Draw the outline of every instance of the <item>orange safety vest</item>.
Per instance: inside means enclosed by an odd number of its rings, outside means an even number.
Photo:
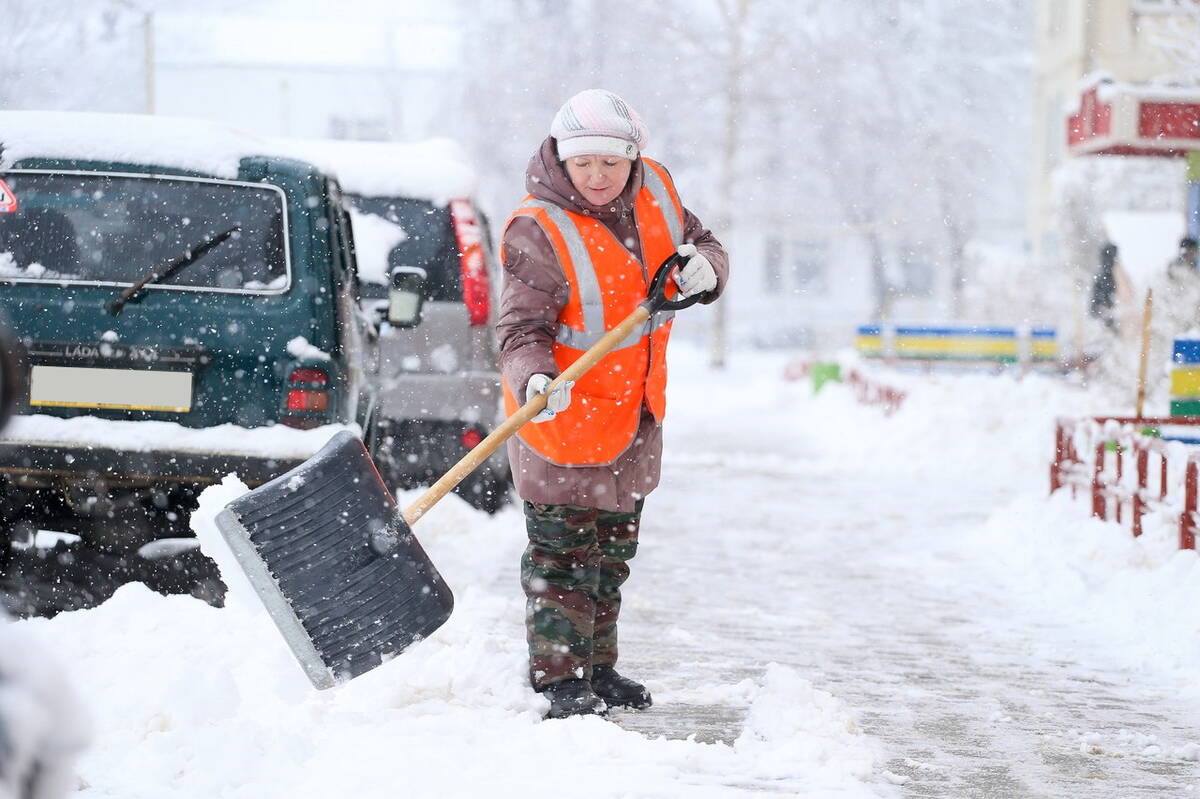
[[[565,369],[646,299],[649,285],[659,265],[671,255],[682,241],[684,222],[682,207],[670,176],[662,166],[644,157],[644,184],[634,200],[635,220],[644,258],[640,263],[601,221],[569,211],[551,203],[527,197],[505,224],[522,215],[535,219],[547,236],[569,287],[569,298],[558,315],[559,329],[552,350],[560,372]],[[542,458],[561,466],[591,466],[611,464],[632,444],[638,429],[643,402],[659,423],[665,417],[666,350],[674,313],[656,312],[641,330],[635,332],[579,379],[572,390],[572,404],[552,420],[524,426],[518,434],[522,441]],[[511,415],[521,406],[506,380],[503,385],[506,414]]]

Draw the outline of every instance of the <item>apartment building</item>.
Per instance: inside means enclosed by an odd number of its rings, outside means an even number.
[[[1078,231],[1063,230],[1061,199],[1062,166],[1070,159],[1147,155],[1161,155],[1181,159],[1168,168],[1157,170],[1160,176],[1178,174],[1178,179],[1169,178],[1167,191],[1178,191],[1177,207],[1184,208],[1187,190],[1183,160],[1189,150],[1200,150],[1200,47],[1200,0],[1040,0],[1036,3],[1034,132],[1027,212],[1027,236],[1038,261],[1060,262],[1071,257],[1066,236],[1074,236],[1070,244],[1078,244]]]

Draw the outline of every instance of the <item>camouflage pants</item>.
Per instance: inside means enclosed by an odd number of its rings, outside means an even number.
[[[617,621],[621,600],[620,587],[629,576],[628,561],[635,555],[642,503],[640,499],[632,513],[620,513],[567,505],[524,504],[529,542],[522,560],[521,581],[527,597],[526,623],[530,657],[530,680],[537,689],[557,681],[579,677],[590,678],[592,665],[613,665],[617,659]]]

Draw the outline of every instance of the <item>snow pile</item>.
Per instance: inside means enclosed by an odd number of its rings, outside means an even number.
[[[27,781],[33,780],[39,791],[36,796],[54,797],[65,795],[74,785],[73,763],[92,737],[88,715],[70,683],[64,677],[64,668],[30,624],[13,625],[0,610],[0,799],[24,797],[28,795]]]
[[[738,754],[754,760],[756,771],[766,779],[782,779],[793,776],[796,762],[812,763],[809,777],[824,777],[819,781],[836,784],[849,777],[868,778],[872,773],[875,757],[845,705],[827,692],[816,689],[793,669],[773,663],[768,665],[761,690],[751,704],[741,733],[733,747]]]
[[[472,196],[476,189],[476,177],[461,146],[449,139],[439,138],[411,143],[326,140],[273,139],[270,146],[274,152],[312,163],[323,171],[336,175],[344,192],[367,197],[403,197],[427,200],[438,205],[445,205],[452,199]]]
[[[1176,519],[1155,513],[1144,518],[1144,534],[1135,540],[1126,526],[1089,517],[1091,497],[1084,493],[1072,500],[1069,489],[1048,498],[1031,494],[1019,497],[995,513],[971,539],[1013,591],[1013,597],[1031,606],[1048,606],[1080,628],[1120,643],[1110,653],[1131,668],[1176,677],[1182,687],[1199,696],[1194,677],[1200,668],[1200,616],[1194,612],[1200,591],[1200,558],[1195,551],[1179,551]]]
[[[225,601],[227,608],[237,607],[251,614],[265,614],[266,610],[215,523],[215,517],[227,504],[248,492],[249,488],[233,474],[226,476],[220,484],[208,488],[200,495],[198,511],[192,516],[191,524],[202,552],[216,563],[227,590]]]
[[[364,282],[384,285],[388,285],[389,256],[393,249],[408,238],[406,231],[398,224],[376,214],[359,211],[353,205],[347,204],[352,223],[355,246],[358,278]]]
[[[490,518],[450,495],[423,518],[416,532],[456,594],[456,612],[440,630],[393,661],[341,687],[320,693],[312,689],[215,530],[215,512],[246,489],[232,477],[204,492],[193,525],[205,551],[217,560],[230,589],[226,608],[216,609],[187,597],[163,597],[132,583],[99,608],[21,623],[37,630],[89,685],[104,687],[87,695],[100,732],[79,766],[86,787],[79,796],[274,797],[393,796],[399,784],[407,796],[430,797],[479,795],[521,798],[555,785],[571,785],[572,796],[728,796],[730,782],[793,795],[876,796],[862,780],[871,773],[875,757],[844,706],[785,667],[771,666],[760,683],[746,681],[730,688],[750,705],[745,731],[733,745],[648,738],[596,717],[542,723],[545,700],[528,690],[523,622],[525,601],[517,586],[524,520],[516,507]],[[604,769],[593,778],[580,779],[580,768]]]
[[[1046,490],[1049,458],[1053,453],[1054,421],[1059,416],[1081,416],[1113,411],[1111,405],[1053,376],[1033,374],[1021,378],[1016,375],[958,374],[943,371],[928,375],[885,369],[865,371],[870,380],[905,391],[906,398],[898,411],[888,418],[879,408],[857,405],[849,385],[829,383],[812,402],[811,416],[821,421],[805,431],[840,456],[874,471],[891,467],[930,481],[948,481],[947,490],[959,479],[974,483],[990,481],[999,490]],[[957,463],[962,469],[947,468]]]
[[[1048,611],[1100,640],[1112,640],[1111,655],[1128,667],[1178,680],[1181,689],[1194,690],[1194,675],[1200,671],[1200,616],[1192,611],[1200,594],[1200,554],[1178,550],[1177,518],[1159,510],[1144,517],[1144,534],[1135,540],[1127,523],[1104,522],[1090,516],[1090,495],[1083,491],[1073,500],[1068,489],[1048,497],[1055,419],[1127,412],[1121,405],[1049,376],[916,375],[879,368],[871,377],[909,392],[901,410],[888,418],[878,409],[855,405],[849,387],[829,383],[812,402],[811,412],[821,421],[808,432],[842,455],[842,467],[885,475],[903,473],[933,486],[932,496],[974,490],[981,484],[992,488],[991,502],[1001,500],[985,524],[966,533],[961,544],[1030,610]]]
[[[236,178],[242,157],[268,154],[268,141],[206,120],[141,115],[35,111],[0,111],[0,168],[11,168],[16,161],[33,157],[102,161],[170,167],[226,178]]]
[[[330,424],[308,430],[300,430],[281,425],[248,429],[231,423],[207,428],[189,428],[174,422],[112,420],[89,416],[62,418],[36,414],[13,417],[0,436],[0,441],[72,446],[146,452],[159,450],[184,453],[215,453],[261,457],[306,458],[316,452],[338,432],[346,429],[361,435],[358,425]]]

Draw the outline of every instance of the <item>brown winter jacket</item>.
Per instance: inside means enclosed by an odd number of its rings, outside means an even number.
[[[568,300],[568,287],[553,248],[538,224],[529,217],[518,217],[509,224],[503,235],[503,261],[504,277],[499,314],[500,370],[520,403],[524,401],[526,383],[534,373],[559,374],[552,350],[558,327],[558,315]],[[514,436],[507,445],[517,493],[526,501],[543,504],[572,505],[615,511],[632,511],[637,500],[652,491],[659,483],[662,442],[661,428],[644,407],[639,429],[633,444],[612,465],[567,467],[548,463]],[[604,223],[638,260],[642,257],[633,211],[633,199],[642,187],[644,164],[636,160],[627,187],[609,208],[594,206],[577,195],[563,165],[557,159],[554,138],[548,137],[531,159],[526,172],[526,189],[531,195],[575,213],[591,216]],[[713,265],[718,281],[717,289],[703,302],[712,302],[723,290],[728,278],[728,259],[720,243],[686,207],[684,241],[694,243]],[[646,264],[651,275],[659,264]]]

